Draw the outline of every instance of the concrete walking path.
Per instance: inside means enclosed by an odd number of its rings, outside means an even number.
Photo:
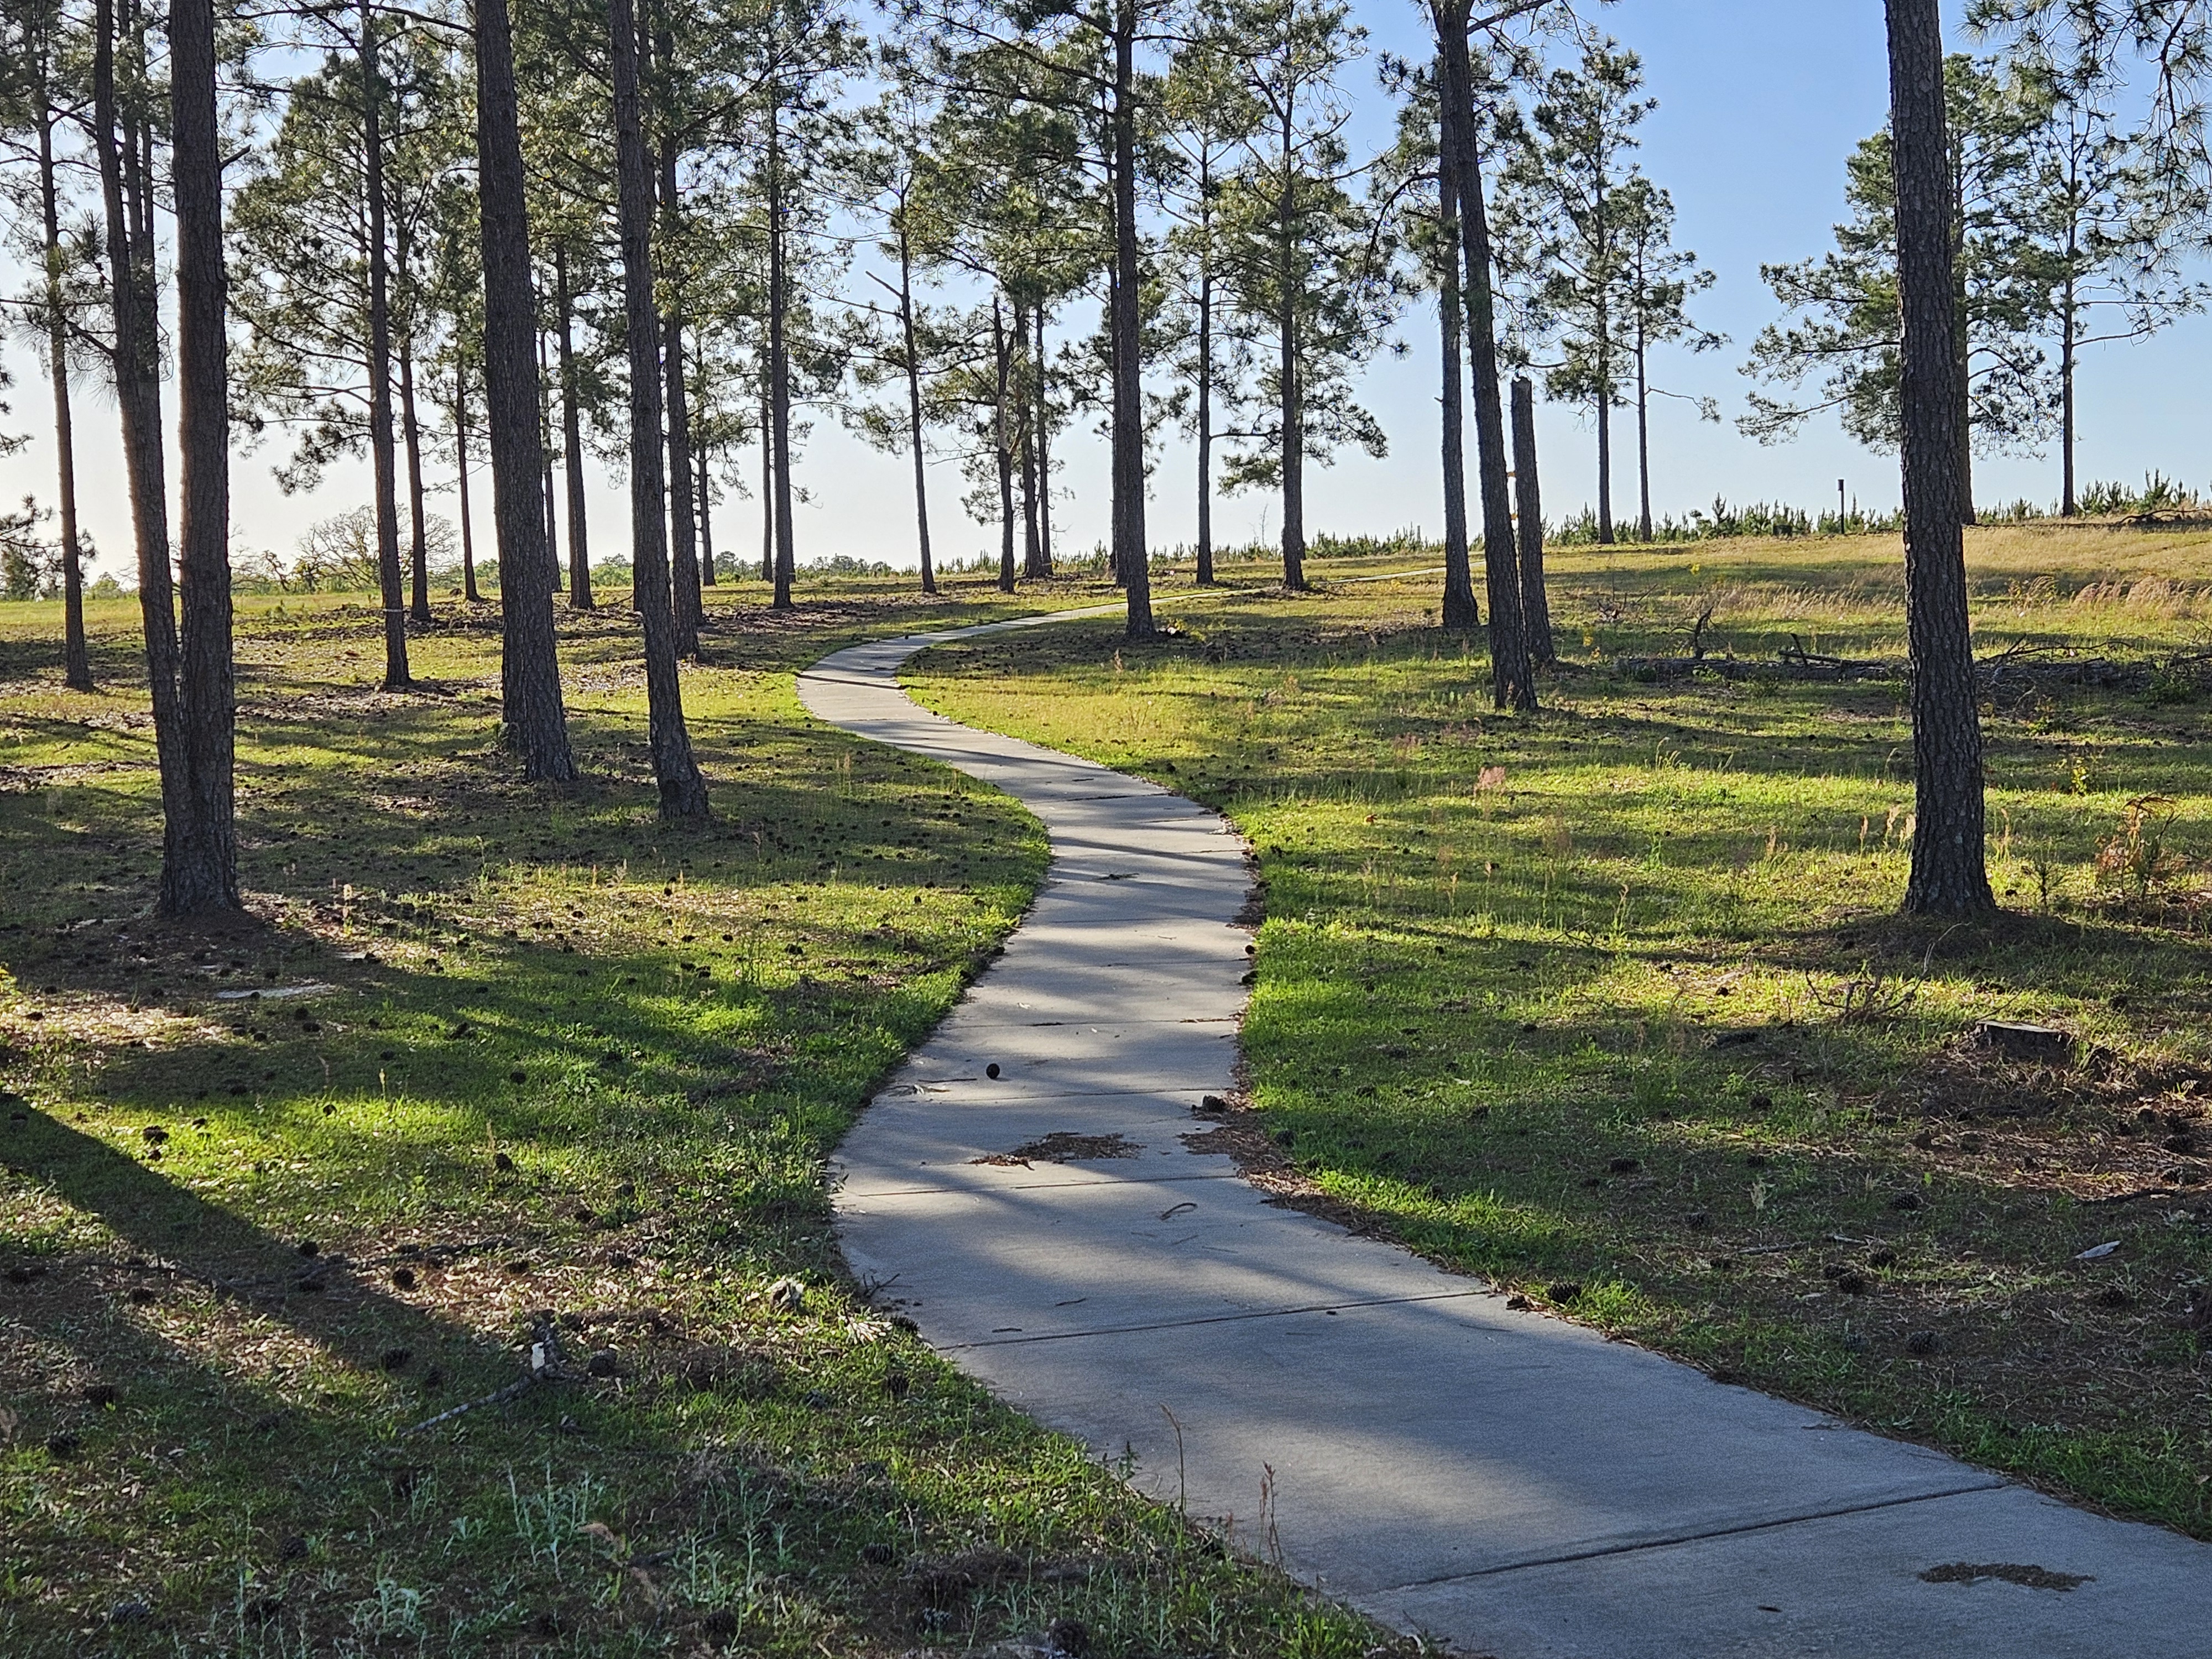
[[[799,678],[805,705],[830,723],[952,766],[1017,796],[1050,830],[1054,859],[1036,905],[997,963],[877,1099],[839,1149],[836,1205],[850,1265],[915,1319],[927,1340],[1012,1404],[1111,1458],[1133,1452],[1140,1489],[1231,1525],[1238,1544],[1389,1624],[1499,1659],[2204,1659],[2212,1654],[2212,1549],[2160,1528],[2100,1518],[1930,1450],[1884,1439],[1542,1315],[1511,1311],[1481,1284],[1266,1200],[1223,1156],[1187,1147],[1203,1097],[1231,1087],[1250,934],[1237,925],[1252,885],[1243,844],[1223,818],[1151,783],[921,711],[897,687],[899,665],[926,646],[1062,617],[874,642],[836,653]]]

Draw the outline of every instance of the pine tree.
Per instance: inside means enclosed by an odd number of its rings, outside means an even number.
[[[1891,72],[1894,216],[1902,325],[1899,403],[1905,516],[1905,578],[1915,769],[1915,823],[1905,908],[1915,915],[1976,915],[1995,909],[1985,866],[1983,745],[1971,641],[1963,543],[1966,406],[1959,366],[1960,310],[1953,262],[1958,217],[1953,142],[1947,127],[1947,79],[1938,0],[1886,0]]]
[[[1361,52],[1364,36],[1339,0],[1232,0],[1215,26],[1222,36],[1237,40],[1237,70],[1257,111],[1240,165],[1223,191],[1222,273],[1240,349],[1249,355],[1272,410],[1268,423],[1240,436],[1245,444],[1224,469],[1224,487],[1274,486],[1281,491],[1284,583],[1292,591],[1305,588],[1305,469],[1309,459],[1326,464],[1338,447],[1349,442],[1377,457],[1388,453],[1382,428],[1353,397],[1352,375],[1377,349],[1399,296],[1365,206],[1351,190],[1364,169],[1352,162],[1343,135],[1350,117],[1340,77]]]

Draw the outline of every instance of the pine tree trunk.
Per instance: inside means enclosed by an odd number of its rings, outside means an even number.
[[[596,608],[590,575],[587,520],[579,386],[574,345],[574,295],[569,283],[565,247],[556,247],[555,256],[557,362],[561,402],[568,537],[568,599],[573,610],[587,611]]]
[[[900,308],[908,394],[908,435],[914,465],[915,503],[921,589],[933,596],[939,591],[933,561],[927,497],[923,401],[916,331],[912,298],[910,240],[902,210],[898,230],[900,264]]]
[[[1012,445],[1008,405],[1012,394],[1011,352],[1000,301],[994,295],[993,313],[995,384],[994,421],[996,470],[1001,510],[1001,550],[998,585],[1000,592],[1011,594],[1016,590]]]
[[[1905,909],[1915,914],[1968,916],[1995,908],[1985,867],[1983,759],[1963,552],[1964,413],[1960,384],[1944,69],[1939,0],[1887,0],[1903,333],[1901,399],[1906,594],[1916,784],[1916,812]]]
[[[618,198],[631,403],[630,460],[634,565],[645,647],[649,741],[663,818],[696,819],[708,816],[708,796],[690,745],[682,704],[674,616],[665,540],[666,519],[659,338],[653,259],[653,179],[643,129],[639,85],[639,34],[632,0],[609,0]]]
[[[1281,545],[1285,588],[1296,592],[1307,588],[1303,567],[1305,547],[1304,486],[1304,436],[1294,258],[1292,178],[1293,137],[1288,110],[1283,115],[1282,161],[1277,233],[1278,332],[1281,485],[1283,520]]]
[[[131,511],[151,706],[167,840],[189,822],[193,810],[179,698],[179,651],[170,560],[157,335],[158,309],[150,246],[139,234],[147,219],[137,118],[118,101],[116,62],[119,27],[112,0],[94,0],[94,140],[101,180],[113,339],[112,368]],[[143,70],[142,52],[131,68]]]
[[[772,431],[772,398],[763,377],[758,424],[761,452],[761,487],[763,546],[761,565],[762,580],[772,582],[775,575],[775,518],[774,501],[774,475]]]
[[[1654,536],[1651,501],[1649,427],[1648,339],[1644,321],[1639,318],[1636,350],[1637,383],[1637,416],[1639,496],[1638,540],[1649,545]]]
[[[1038,477],[1039,566],[1035,574],[1048,580],[1054,574],[1051,509],[1052,489],[1049,437],[1050,411],[1046,350],[1046,307],[1040,303],[1032,312],[1035,334],[1034,374],[1035,406],[1032,427]]]
[[[1019,478],[1024,536],[1023,576],[1035,580],[1044,574],[1040,531],[1034,428],[1036,400],[1034,392],[1034,364],[1030,361],[1031,337],[1030,310],[1018,302],[1013,308],[1014,331],[1018,343],[1014,383],[1019,396],[1019,414],[1012,434],[1019,460]]]
[[[1462,349],[1464,305],[1461,280],[1460,221],[1455,157],[1441,129],[1438,154],[1439,226],[1438,299],[1440,327],[1441,447],[1445,568],[1442,623],[1448,630],[1469,630],[1480,625],[1480,613],[1473,586],[1466,489],[1464,441],[1465,374]]]
[[[418,623],[428,624],[434,620],[430,605],[428,561],[427,519],[419,416],[416,393],[411,334],[402,333],[399,346],[402,428],[407,467],[410,509],[410,616]]]
[[[35,104],[46,282],[46,318],[51,381],[55,415],[58,502],[60,520],[64,627],[64,679],[69,689],[87,692],[96,689],[90,664],[82,606],[82,564],[76,488],[73,412],[69,386],[69,325],[61,279],[58,188],[53,137],[55,111],[50,95],[53,73],[47,28],[42,26],[38,36]]]
[[[2074,271],[2078,255],[2069,247],[2069,264],[2063,291],[2062,328],[2062,516],[2069,519],[2078,515],[2076,468],[2076,438],[2077,292]]]
[[[673,613],[678,655],[690,660],[697,659],[703,604],[690,488],[691,465],[689,402],[684,343],[684,310],[671,283],[672,299],[664,319],[667,440]],[[662,234],[671,251],[664,264],[674,266],[680,225],[677,150],[673,139],[665,139],[659,151],[659,173]],[[663,32],[657,46],[665,64],[672,58],[672,37]]]
[[[555,471],[559,462],[553,440],[555,378],[548,356],[548,335],[543,325],[542,296],[533,289],[533,298],[539,302],[539,320],[532,331],[538,371],[538,395],[539,428],[539,452],[543,463],[538,490],[547,547],[547,568],[552,588],[557,590],[563,565],[559,522],[561,494]]]
[[[775,548],[772,608],[792,610],[795,560],[792,506],[790,434],[790,370],[787,334],[787,277],[783,221],[786,191],[781,167],[779,92],[770,89],[768,146],[770,376]]]
[[[226,278],[224,270],[222,145],[216,111],[216,21],[211,0],[173,0],[168,16],[172,104],[172,179],[177,230],[179,423],[180,470],[179,560],[183,628],[179,706],[190,809],[185,824],[169,824],[158,905],[165,916],[195,915],[239,908],[234,777],[235,708],[229,530]]]
[[[1473,74],[1468,40],[1468,0],[1430,0],[1438,40],[1443,111],[1455,158],[1468,319],[1468,343],[1472,364],[1479,477],[1482,500],[1485,570],[1494,700],[1498,708],[1533,713],[1540,705],[1522,616],[1517,550],[1512,517],[1503,396],[1497,357],[1494,295],[1486,202],[1473,106]]]
[[[1197,314],[1197,396],[1195,428],[1197,455],[1197,584],[1212,586],[1216,581],[1212,528],[1212,396],[1213,375],[1213,269],[1212,236],[1212,198],[1210,151],[1201,151],[1199,182],[1200,223],[1200,264]]]
[[[717,583],[713,539],[710,459],[708,451],[702,446],[696,453],[697,493],[696,507],[700,536],[700,562],[702,579],[704,585],[714,586]]]
[[[1154,635],[1145,510],[1146,467],[1142,378],[1141,286],[1143,280],[1137,219],[1136,132],[1138,116],[1134,51],[1139,24],[1137,0],[1115,0],[1112,41],[1115,57],[1112,121],[1115,256],[1111,324],[1113,383],[1112,454],[1115,560],[1127,586],[1127,635],[1133,640]]]
[[[1597,539],[1599,545],[1612,546],[1618,542],[1612,509],[1612,401],[1609,386],[1601,387],[1596,401],[1597,462]]]
[[[465,367],[458,362],[455,370],[455,399],[453,411],[456,478],[465,599],[471,605],[480,602],[474,555],[470,460],[468,446],[467,407]]]
[[[477,0],[477,89],[482,250],[485,286],[485,369],[488,428],[501,599],[504,742],[533,781],[568,781],[576,775],[562,704],[552,603],[558,572],[544,533],[540,497],[543,464],[539,380],[532,365],[537,321],[507,0]]]
[[[1523,631],[1530,657],[1537,666],[1552,666],[1557,660],[1544,567],[1545,538],[1532,381],[1517,376],[1511,387],[1511,416],[1516,505],[1516,535]]]
[[[385,689],[402,690],[411,684],[407,645],[404,580],[399,550],[394,423],[392,395],[392,361],[386,199],[383,173],[382,86],[372,0],[360,0],[358,52],[362,97],[368,244],[366,251],[368,284],[370,428],[380,586],[386,651]]]

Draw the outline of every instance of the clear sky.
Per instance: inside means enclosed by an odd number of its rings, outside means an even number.
[[[1724,349],[1699,357],[1675,353],[1656,371],[1672,390],[1717,398],[1729,416],[1742,408],[1747,344],[1774,313],[1759,265],[1819,253],[1841,214],[1844,156],[1885,118],[1887,89],[1881,0],[1626,0],[1591,14],[1643,57],[1659,109],[1645,126],[1642,164],[1676,199],[1680,236],[1719,277],[1696,308],[1699,321],[1731,337]],[[2204,388],[2212,382],[2212,320],[2196,318],[2148,343],[2101,348],[2087,361],[2083,382],[2081,476],[2136,480],[2154,467],[2200,486],[2212,483],[2212,459],[2204,455]],[[1893,506],[1899,494],[1895,459],[1864,451],[1826,422],[1785,446],[1763,447],[1723,424],[1700,424],[1685,405],[1661,404],[1655,416],[1655,506],[1661,514],[1729,501],[1782,500],[1811,509],[1832,502],[1838,478],[1867,507]],[[1433,312],[1415,308],[1402,324],[1407,354],[1380,361],[1367,377],[1367,398],[1393,440],[1388,459],[1348,457],[1309,482],[1312,526],[1344,532],[1438,526]],[[798,477],[810,498],[795,516],[800,559],[843,553],[912,563],[910,477],[903,459],[871,452],[820,417]],[[368,499],[365,468],[336,468],[317,496],[287,499],[275,488],[265,454],[240,459],[234,469],[237,544],[289,552],[307,523]],[[127,576],[129,532],[111,401],[85,392],[79,412],[86,521],[106,554],[100,568]],[[1103,441],[1083,430],[1065,434],[1057,518],[1066,546],[1089,546],[1106,527]],[[1546,408],[1540,416],[1547,512],[1570,514],[1595,495],[1594,438],[1574,411]],[[16,383],[10,429],[32,431],[36,441],[0,466],[0,493],[52,499],[46,404],[36,362],[10,348]],[[1158,455],[1151,522],[1156,544],[1193,534],[1192,457],[1178,442]],[[968,521],[958,505],[963,487],[950,465],[937,469],[933,516],[940,556],[995,550],[995,530]],[[1982,503],[2057,495],[2054,459],[1984,460],[1976,482]],[[1421,17],[1411,0],[1358,0],[1375,51],[1419,52]],[[592,506],[594,555],[617,553],[626,536],[626,507],[605,478],[594,475]],[[1217,536],[1231,540],[1280,523],[1269,498],[1248,494],[1217,506]],[[717,546],[758,548],[756,504],[735,500],[718,512]],[[1370,63],[1353,70],[1364,129],[1379,143],[1390,119]],[[1633,501],[1632,451],[1621,445],[1615,502]],[[488,481],[478,479],[478,524],[489,522]],[[433,510],[452,514],[450,493]]]

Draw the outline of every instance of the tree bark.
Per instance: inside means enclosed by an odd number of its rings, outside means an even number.
[[[1151,637],[1156,630],[1152,605],[1145,510],[1146,462],[1142,379],[1141,268],[1137,222],[1135,45],[1139,22],[1137,0],[1115,0],[1112,42],[1115,60],[1112,118],[1115,267],[1110,296],[1113,379],[1112,453],[1115,562],[1127,585],[1127,635],[1131,638]]]
[[[1305,544],[1304,489],[1304,432],[1297,326],[1297,285],[1294,278],[1292,155],[1294,141],[1288,109],[1285,110],[1281,137],[1283,161],[1279,189],[1278,233],[1278,331],[1281,484],[1283,519],[1281,544],[1285,588],[1302,592],[1307,586],[1303,568]]]
[[[911,282],[911,246],[902,207],[897,228],[900,261],[900,308],[908,394],[909,443],[913,459],[921,583],[924,593],[936,595],[938,587],[933,561],[927,496],[923,401]]]
[[[1501,384],[1496,350],[1494,290],[1481,161],[1474,123],[1468,0],[1430,0],[1441,61],[1443,117],[1455,159],[1468,320],[1468,340],[1472,363],[1494,702],[1498,708],[1534,713],[1540,706],[1522,616],[1517,551],[1513,525]]]
[[[562,698],[552,601],[557,578],[539,501],[543,463],[538,378],[533,362],[537,321],[507,0],[476,0],[477,76],[482,254],[485,284],[485,366],[489,438],[501,595],[504,740],[532,781],[566,781],[576,776]]]
[[[101,180],[113,332],[112,367],[132,517],[151,705],[167,837],[189,822],[193,808],[179,702],[179,653],[169,550],[154,270],[150,248],[138,234],[145,217],[137,117],[118,104],[115,62],[119,26],[112,0],[94,0],[94,140]]]
[[[82,606],[82,565],[76,471],[73,411],[69,386],[69,326],[62,283],[57,174],[53,137],[55,111],[51,94],[53,76],[51,31],[55,15],[49,12],[37,29],[35,109],[46,280],[46,318],[51,383],[55,414],[58,501],[61,532],[64,636],[64,679],[69,689],[88,692],[96,689],[90,664]]]
[[[229,531],[226,282],[223,260],[222,161],[216,110],[215,18],[211,0],[173,0],[168,18],[172,106],[172,176],[177,234],[180,506],[179,554],[182,627],[179,707],[190,810],[184,823],[168,824],[159,901],[161,913],[173,917],[239,908],[234,779],[235,707]]]
[[[1544,568],[1545,535],[1534,417],[1534,386],[1527,377],[1516,377],[1511,388],[1511,414],[1516,506],[1516,534],[1523,630],[1531,659],[1539,666],[1551,666],[1557,661]]]
[[[1019,459],[1019,476],[1024,537],[1023,576],[1035,580],[1044,574],[1038,513],[1038,486],[1034,437],[1036,402],[1031,345],[1030,313],[1027,307],[1018,302],[1013,307],[1014,332],[1018,341],[1014,382],[1018,392],[1020,412],[1012,433]]]
[[[630,459],[634,563],[645,647],[650,746],[664,819],[700,819],[709,814],[707,790],[692,751],[683,709],[672,601],[665,542],[666,518],[657,318],[653,260],[653,179],[643,129],[639,85],[639,38],[633,0],[609,0],[620,225],[631,402]]]
[[[703,603],[690,497],[691,461],[688,391],[684,345],[684,310],[678,293],[681,280],[669,281],[670,302],[664,319],[667,438],[673,612],[678,655],[690,659],[697,659]],[[664,137],[658,157],[662,234],[672,252],[663,268],[681,264],[674,252],[680,228],[677,146],[673,137]],[[672,61],[672,37],[663,30],[655,46],[665,66]]]
[[[434,620],[430,605],[427,535],[427,518],[419,417],[416,393],[411,332],[402,331],[399,344],[402,429],[407,465],[410,526],[410,615],[414,621],[426,625]]]
[[[708,586],[716,585],[712,520],[712,490],[708,451],[702,447],[696,454],[697,492],[696,507],[700,533],[700,563],[702,581]]]
[[[993,311],[995,386],[994,420],[996,469],[1001,510],[1001,548],[998,586],[1000,592],[1011,594],[1016,591],[1012,441],[1008,406],[1012,393],[1010,347],[1000,300],[994,295]]]
[[[454,424],[456,478],[465,598],[471,605],[480,602],[474,556],[470,460],[468,445],[467,406],[465,364],[457,362],[455,370],[453,421]]]
[[[774,610],[793,609],[792,588],[795,573],[794,537],[791,517],[790,374],[787,333],[787,280],[783,223],[786,188],[781,167],[780,90],[771,84],[769,94],[768,158],[769,290],[770,404],[775,521]]]
[[[2062,516],[2069,519],[2078,515],[2076,468],[2076,413],[2077,307],[2075,269],[2078,256],[2069,246],[2068,274],[2064,284],[2061,372],[2062,386]]]
[[[1906,596],[1916,781],[1915,823],[1905,909],[1912,914],[1972,916],[1996,908],[1985,870],[1983,747],[1972,652],[1963,545],[1964,415],[1957,366],[1958,318],[1953,270],[1954,194],[1950,191],[1943,52],[1938,0],[1887,0],[1903,337],[1901,401]]]
[[[1215,585],[1212,532],[1212,397],[1213,374],[1213,269],[1212,238],[1212,197],[1211,147],[1201,145],[1198,180],[1200,259],[1197,329],[1197,398],[1195,434],[1197,454],[1197,525],[1196,582],[1201,586]]]
[[[382,151],[380,67],[371,0],[360,0],[358,55],[362,93],[369,322],[370,429],[380,596],[384,614],[386,690],[401,690],[411,685],[406,637],[406,609],[398,537],[394,422],[392,398],[392,354],[387,251],[388,240]]]
[[[547,545],[547,569],[551,586],[557,589],[563,564],[559,523],[561,494],[556,474],[556,459],[553,438],[555,375],[548,357],[548,336],[543,325],[541,302],[538,325],[533,328],[533,348],[536,357],[540,455],[544,463],[539,482],[539,501]],[[542,302],[542,295],[537,294],[533,284],[533,299]]]
[[[1039,532],[1038,568],[1033,574],[1041,579],[1049,579],[1054,574],[1051,511],[1050,416],[1046,341],[1046,307],[1041,303],[1033,308],[1032,320],[1035,335],[1033,388],[1035,395],[1032,434],[1038,478],[1037,508]]]
[[[772,397],[763,376],[758,423],[761,454],[762,546],[761,574],[763,581],[773,582],[775,575],[775,515],[774,502],[774,484]]]
[[[1461,280],[1461,233],[1456,158],[1440,126],[1438,160],[1440,259],[1439,295],[1443,495],[1445,567],[1442,623],[1446,629],[1466,630],[1480,626],[1480,613],[1473,587],[1466,492],[1464,441],[1465,374],[1462,349],[1464,305]]]
[[[555,257],[558,372],[560,386],[568,537],[568,598],[573,610],[587,611],[595,608],[589,568],[588,534],[578,377],[574,347],[574,295],[569,281],[565,247],[556,247]]]
[[[1613,527],[1613,384],[1607,380],[1597,387],[1597,545],[1612,547],[1620,536]],[[1609,348],[1599,344],[1599,353]]]
[[[1636,408],[1638,459],[1639,505],[1638,540],[1646,545],[1652,541],[1654,533],[1651,503],[1649,428],[1648,335],[1644,320],[1639,316],[1636,346],[1637,399]]]

